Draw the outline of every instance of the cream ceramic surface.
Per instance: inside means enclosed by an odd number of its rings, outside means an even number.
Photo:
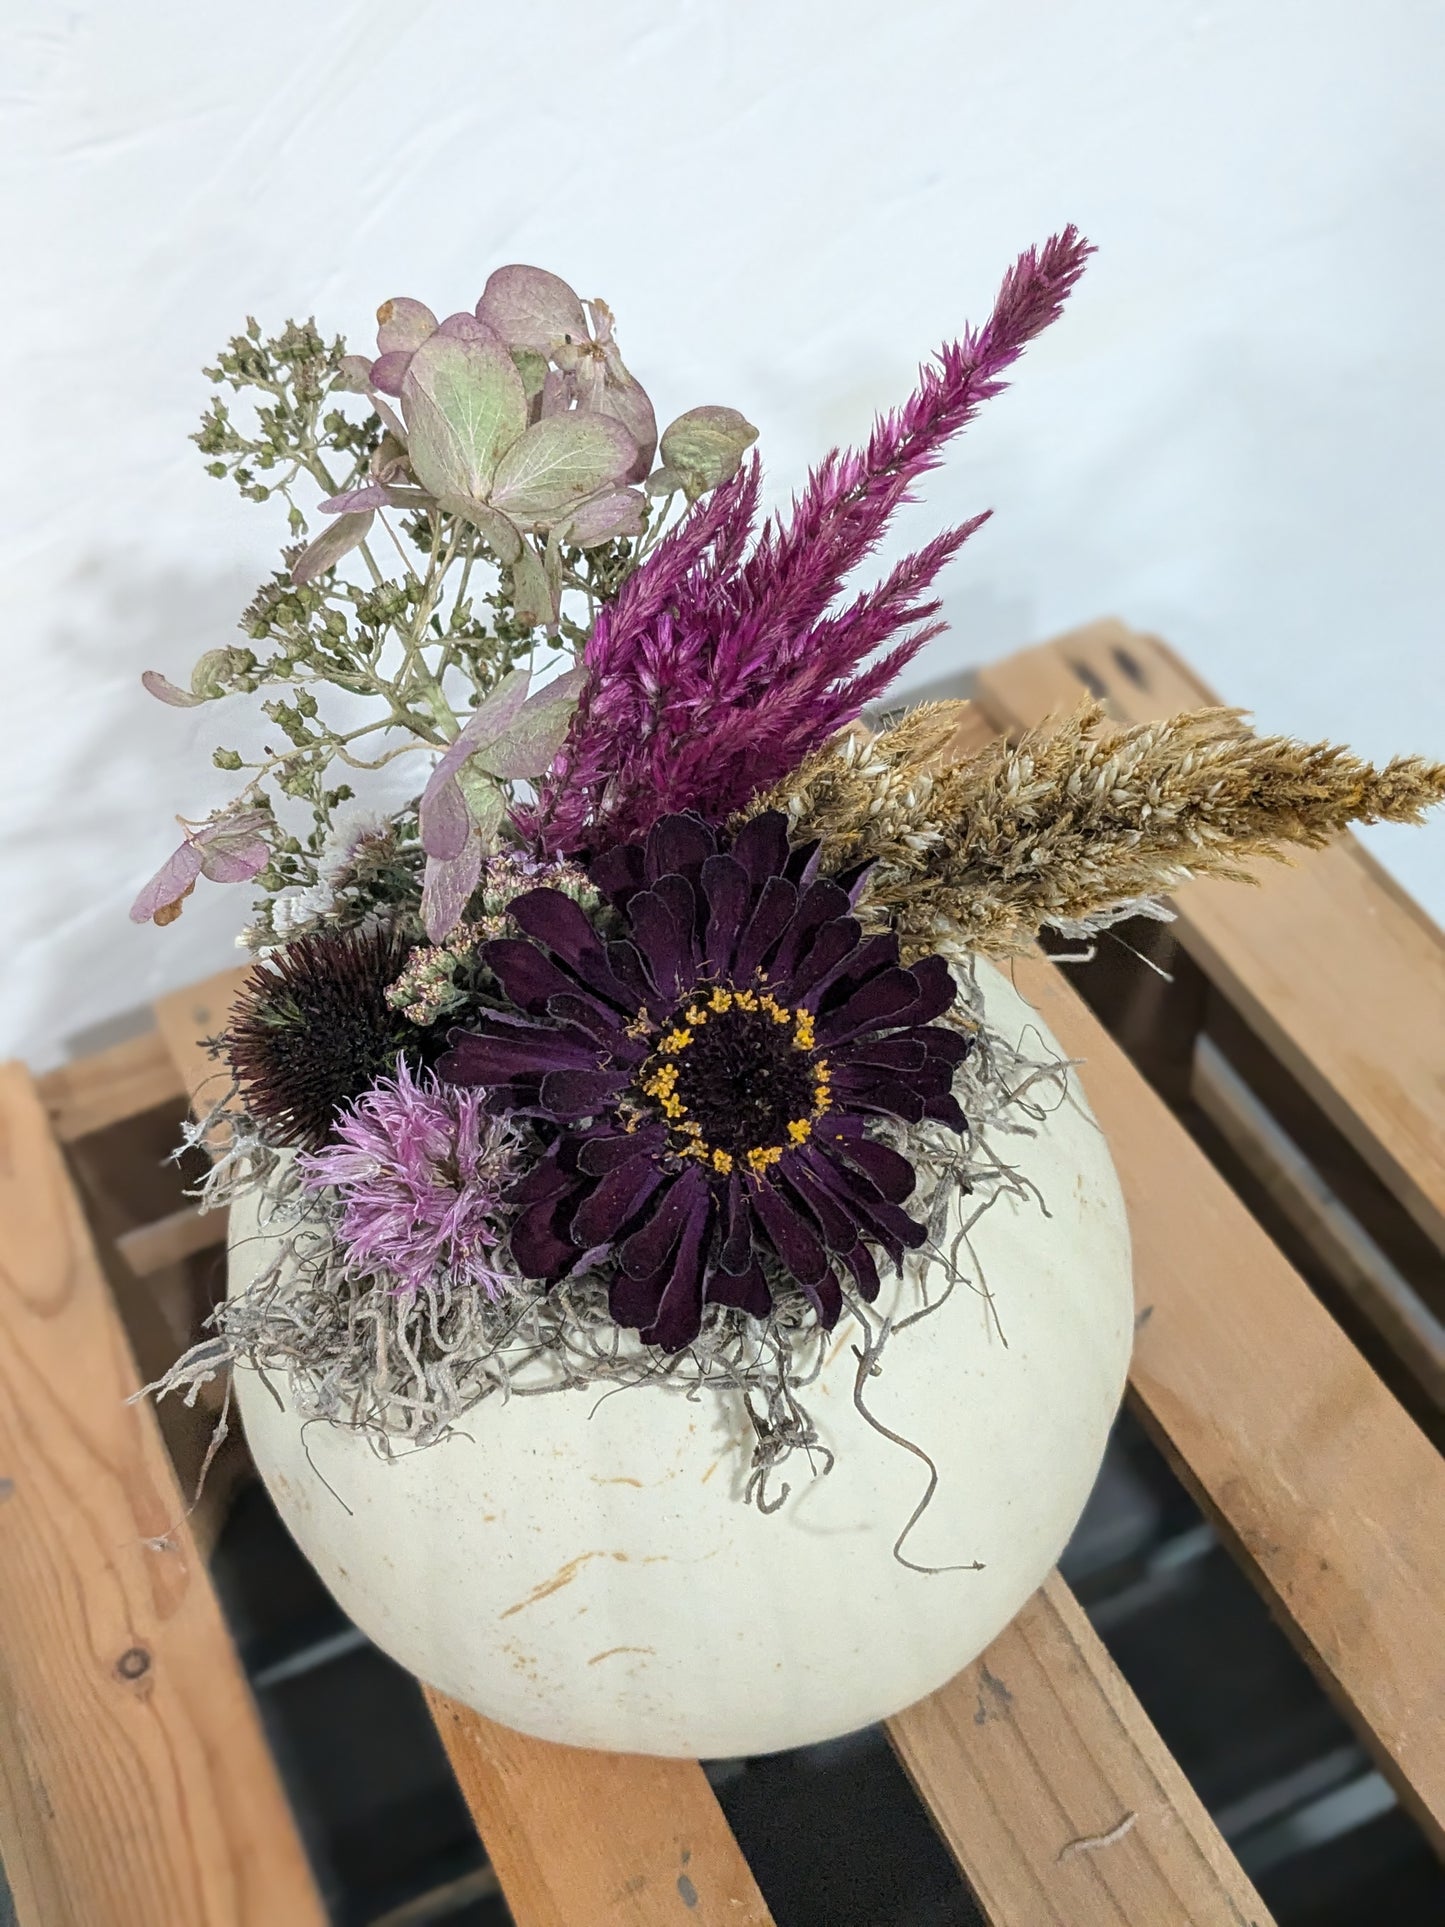
[[[1117,1179],[1103,1139],[1071,1075],[1071,1093],[1037,1136],[998,1139],[1049,1206],[1002,1198],[974,1228],[972,1250],[993,1302],[963,1287],[933,1317],[892,1339],[867,1399],[883,1423],[927,1448],[942,1475],[936,1497],[906,1548],[923,1565],[981,1562],[982,1569],[919,1574],[896,1562],[891,1547],[927,1484],[924,1465],[868,1428],[852,1406],[856,1363],[843,1330],[807,1402],[838,1462],[817,1479],[797,1457],[784,1469],[792,1494],[770,1517],[741,1502],[748,1461],[747,1426],[734,1399],[645,1389],[483,1402],[456,1437],[388,1464],[356,1437],[320,1423],[302,1427],[248,1371],[238,1373],[240,1405],[252,1451],[285,1521],[342,1607],[375,1642],[423,1679],[494,1719],[548,1739],[592,1747],[697,1757],[750,1754],[805,1744],[870,1723],[929,1693],[971,1660],[1013,1616],[1055,1563],[1089,1492],[1123,1387],[1134,1319],[1128,1233]],[[990,1022],[1013,1037],[1039,1021],[1000,975],[985,971]],[[236,1206],[233,1291],[255,1275],[255,1202]]]

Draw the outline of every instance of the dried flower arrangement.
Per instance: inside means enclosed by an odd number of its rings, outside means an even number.
[[[132,916],[169,923],[199,879],[260,885],[247,943],[259,959],[218,1050],[233,1078],[212,1194],[265,1184],[281,1253],[166,1383],[190,1388],[231,1361],[285,1370],[301,1410],[389,1441],[425,1442],[547,1359],[555,1386],[715,1383],[744,1397],[756,1436],[754,1497],[786,1452],[818,1443],[800,1396],[840,1318],[857,1321],[861,1384],[895,1325],[873,1318],[880,1267],[953,1266],[948,1211],[965,1193],[980,1211],[1012,1181],[993,1140],[1037,1121],[1039,1082],[1057,1074],[989,1032],[969,960],[1019,951],[1045,925],[1084,935],[1154,905],[1159,891],[1329,836],[1351,821],[1413,821],[1445,794],[1445,768],[1404,757],[1376,771],[1340,749],[1257,737],[1226,710],[1121,731],[1095,705],[1014,743],[948,762],[953,707],[934,704],[871,736],[857,720],[940,625],[934,582],[985,516],[946,532],[849,600],[843,587],[906,499],[1072,290],[1090,249],[1071,227],[1016,262],[985,325],[946,347],[860,450],[828,455],[786,514],[760,521],[755,431],[735,409],[698,406],[658,433],[650,399],[620,358],[610,310],[534,267],[498,268],[474,309],[441,320],[415,299],[385,302],[372,358],[293,323],[270,342],[252,322],[209,375],[256,406],[245,428],[217,398],[197,438],[214,474],[286,504],[294,546],[243,617],[246,645],[208,651],[183,689],[152,672],[151,694],[184,707],[266,689],[265,713],[288,745],[253,763],[221,748],[216,765],[250,774],[230,806],[197,823],[137,899]],[[405,808],[361,808],[350,780],[416,754],[428,759]],[[310,484],[328,521],[313,535],[300,494]],[[344,723],[322,717],[325,689],[345,695]]]

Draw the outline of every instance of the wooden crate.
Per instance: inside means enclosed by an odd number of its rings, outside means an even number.
[[[1133,1406],[1431,1841],[1445,1843],[1445,1470],[1434,1447],[1445,1380],[1445,939],[1349,838],[1250,889],[1193,885],[1176,924],[1147,934],[1170,976],[1120,985],[1117,946],[1086,974],[1031,956],[1015,980],[1075,1057],[1120,1169],[1135,1239],[1139,1326],[1129,1389]],[[198,1090],[212,1072],[196,1041],[221,1025],[234,973],[160,1002],[154,1032],[36,1081],[17,1063],[0,1070],[0,1846],[24,1927],[306,1927],[324,1914],[151,1408],[124,1402],[139,1382],[131,1342],[147,1353],[184,1305],[186,1265],[223,1235],[183,1202],[118,1232],[85,1169],[86,1145]],[[1010,1927],[1267,1923],[1266,1909],[1062,1580],[1055,1575],[978,1662],[889,1725],[892,1742],[989,1920]],[[772,1917],[699,1765],[564,1750],[503,1730],[432,1692],[429,1706],[519,1927],[760,1927]],[[1106,622],[990,667],[958,747],[1070,706],[1088,689],[1130,720],[1213,699],[1161,643]],[[193,1459],[202,1430],[171,1445]]]

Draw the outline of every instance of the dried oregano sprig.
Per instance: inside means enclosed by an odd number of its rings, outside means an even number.
[[[1416,821],[1445,795],[1445,765],[1400,756],[1378,769],[1336,745],[1254,735],[1238,710],[1209,709],[1121,729],[1107,723],[1102,705],[1089,700],[1067,719],[1044,724],[1013,744],[1002,738],[963,762],[940,762],[961,705],[927,704],[872,739],[857,734],[836,739],[753,807],[785,809],[801,832],[822,837],[826,867],[875,862],[860,914],[899,931],[907,951],[931,950],[947,940],[996,956],[1024,950],[1044,923],[1076,927],[1198,875],[1249,880],[1249,860],[1281,856],[1289,845],[1318,846],[1353,822]]]
[[[532,267],[494,271],[474,309],[439,320],[422,302],[401,298],[382,303],[374,358],[293,321],[271,340],[252,319],[206,374],[249,408],[218,394],[195,437],[214,477],[232,479],[249,500],[284,499],[293,546],[241,618],[245,643],[206,650],[183,688],[154,670],[142,679],[155,697],[179,708],[261,690],[274,737],[254,760],[224,745],[214,753],[216,767],[247,775],[240,793],[202,822],[182,818],[183,841],[132,906],[134,920],[173,921],[200,876],[224,882],[256,879],[267,894],[248,939],[262,950],[329,915],[336,895],[329,873],[354,841],[335,813],[354,797],[350,777],[418,752],[440,752],[446,768],[423,797],[418,843],[421,922],[437,938],[462,916],[484,860],[497,850],[519,783],[541,778],[565,735],[578,690],[563,677],[528,695],[533,669],[561,667],[585,645],[597,612],[655,545],[674,506],[695,501],[732,475],[757,432],[733,409],[711,406],[689,410],[659,434],[649,397],[621,360],[606,304],[580,301],[564,281]],[[307,543],[310,517],[328,518]]]

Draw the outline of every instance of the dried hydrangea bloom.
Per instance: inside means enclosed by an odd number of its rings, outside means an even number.
[[[428,1071],[415,1076],[402,1059],[393,1078],[383,1078],[336,1119],[331,1145],[296,1160],[304,1182],[314,1191],[334,1189],[343,1206],[337,1238],[356,1265],[394,1280],[394,1288],[414,1292],[449,1284],[471,1289],[495,1301],[514,1283],[505,1262],[502,1196],[515,1174],[515,1129],[487,1112],[480,1093],[440,1084]]]
[[[556,1128],[550,1148],[513,1189],[512,1258],[528,1277],[557,1281],[589,1254],[614,1262],[611,1314],[651,1343],[676,1351],[696,1337],[707,1302],[766,1316],[773,1302],[764,1261],[791,1275],[827,1326],[839,1317],[844,1272],[870,1300],[880,1289],[873,1245],[898,1263],[925,1233],[902,1207],[916,1181],[907,1159],[870,1135],[870,1119],[933,1120],[965,1129],[951,1083],[971,1039],[933,1022],[953,1005],[956,985],[941,957],[902,970],[892,936],[863,939],[843,884],[815,876],[815,851],[790,849],[782,815],[753,818],[728,850],[696,817],[664,818],[643,845],[620,846],[592,868],[592,880],[617,906],[627,935],[607,943],[577,904],[561,893],[540,889],[513,901],[511,915],[526,937],[489,942],[482,952],[516,1011],[485,1014],[470,1031],[456,1030],[439,1074],[461,1084],[484,1086],[493,1107],[534,1117]]]

